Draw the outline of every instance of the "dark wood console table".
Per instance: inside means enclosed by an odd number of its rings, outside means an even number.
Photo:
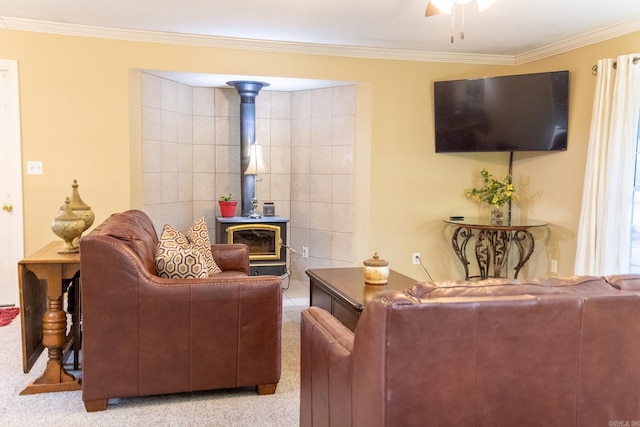
[[[500,225],[492,224],[489,218],[466,218],[461,220],[443,219],[445,223],[456,226],[451,240],[453,249],[465,269],[465,280],[478,278],[485,279],[492,277],[503,277],[503,269],[505,269],[512,246],[515,246],[518,258],[514,270],[514,278],[517,278],[518,274],[533,253],[535,246],[535,241],[529,229],[546,226],[545,222],[530,220],[524,222],[513,220],[504,220],[504,224]],[[475,256],[479,269],[479,275],[471,276],[469,272],[469,262],[467,254],[467,244],[473,236],[476,236],[475,249]]]
[[[403,275],[391,269],[387,285],[374,285],[366,284],[364,280],[364,268],[360,267],[352,268],[334,268],[312,269],[305,271],[310,279],[310,305],[320,307],[328,311],[349,329],[354,330],[364,307],[375,295],[384,290],[403,290],[413,287],[419,281]]]

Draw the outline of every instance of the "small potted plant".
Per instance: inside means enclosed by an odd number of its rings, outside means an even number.
[[[222,218],[223,217],[231,217],[235,216],[235,213],[237,202],[238,201],[232,200],[232,192],[227,195],[220,196],[218,203],[219,203]]]

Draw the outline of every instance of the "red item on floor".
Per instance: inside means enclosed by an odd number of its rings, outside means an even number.
[[[13,319],[19,314],[20,310],[20,308],[16,307],[12,307],[8,308],[0,308],[0,327],[3,326],[10,324]]]

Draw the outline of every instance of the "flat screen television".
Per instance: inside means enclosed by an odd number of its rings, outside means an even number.
[[[569,75],[568,71],[551,72],[472,79],[434,82],[435,151],[439,153],[452,152],[512,151],[546,151],[567,150]]]

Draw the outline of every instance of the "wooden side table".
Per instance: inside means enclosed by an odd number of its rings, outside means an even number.
[[[21,323],[22,331],[23,370],[28,373],[46,346],[49,359],[44,373],[20,393],[22,395],[48,392],[81,390],[80,380],[64,370],[63,357],[64,348],[74,337],[67,338],[67,314],[62,307],[63,281],[71,281],[80,269],[80,254],[57,254],[63,243],[55,240],[18,263],[20,301],[22,309]],[[76,313],[79,309],[80,301],[76,301]],[[73,328],[79,328],[79,324],[74,324]]]

